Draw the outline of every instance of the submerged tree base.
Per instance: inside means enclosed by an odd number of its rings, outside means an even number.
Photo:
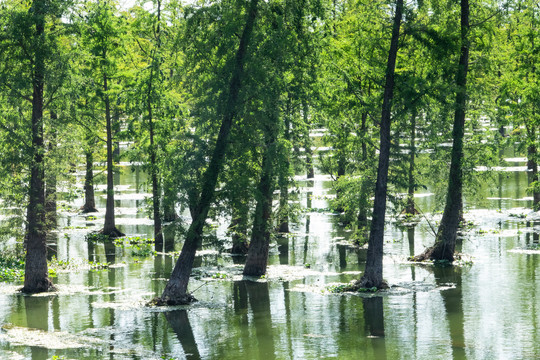
[[[370,291],[382,290],[390,288],[387,282],[383,280],[379,285],[375,283],[369,279],[364,277],[354,282],[349,286],[351,286],[351,290],[349,291],[366,291],[366,289]],[[371,290],[374,289],[376,290]]]
[[[103,229],[101,230],[97,233],[108,236],[110,238],[117,238],[125,236],[125,234],[120,231],[115,227],[106,231]]]
[[[240,242],[242,243],[237,243],[233,244],[233,246],[231,250],[231,254],[234,255],[246,255],[248,252],[248,246],[246,242]]]
[[[20,289],[20,292],[24,294],[32,294],[57,291],[57,289],[48,278],[46,278],[38,281],[30,286],[24,286],[24,287]]]
[[[151,300],[146,306],[167,306],[188,305],[198,301],[195,297],[188,293],[184,295],[173,298],[167,297],[163,298],[161,297],[157,297]]]
[[[98,212],[98,210],[94,207],[83,205],[80,209],[81,213],[84,214]]]
[[[436,261],[446,261],[451,264],[454,260],[454,252],[449,250],[447,246],[443,242],[439,242],[431,247],[427,248],[424,252],[419,255],[410,258],[411,261],[420,262],[433,260]]]

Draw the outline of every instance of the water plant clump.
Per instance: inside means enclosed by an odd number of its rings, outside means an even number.
[[[378,291],[378,287],[369,287],[371,288],[359,287],[354,281],[353,283],[341,284],[333,284],[326,287],[326,291],[330,293],[336,294],[347,293],[352,293],[356,292],[361,293],[374,293]]]
[[[130,249],[130,255],[136,257],[145,257],[154,256],[158,253],[152,248],[155,241],[153,238],[145,238],[137,236],[138,237],[126,237],[115,239],[113,242],[115,246],[124,249]]]
[[[94,243],[105,242],[110,241],[111,239],[109,236],[98,232],[91,232],[93,233],[89,233],[86,237],[87,241],[94,242]]]

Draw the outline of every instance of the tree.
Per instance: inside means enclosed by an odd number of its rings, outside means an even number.
[[[380,128],[380,149],[373,213],[373,218],[371,224],[365,272],[361,279],[357,282],[356,286],[366,288],[382,288],[386,286],[382,277],[382,270],[383,247],[385,216],[386,209],[387,187],[388,172],[390,153],[390,133],[391,115],[394,84],[394,77],[397,55],[399,47],[398,45],[401,22],[403,10],[403,0],[397,0],[396,3],[390,46],[387,65]]]
[[[100,99],[104,107],[104,111],[106,134],[107,164],[107,195],[104,227],[102,233],[110,237],[119,237],[125,235],[116,228],[114,208],[114,191],[113,134],[113,123],[111,95],[115,94],[115,81],[119,81],[119,62],[121,55],[121,33],[123,24],[121,19],[115,15],[115,8],[111,1],[107,0],[88,4],[87,22],[82,25],[83,37],[91,57],[90,66],[98,76],[94,79],[96,86],[95,92]]]
[[[22,141],[23,151],[28,153],[24,157],[24,163],[29,170],[27,208],[25,278],[22,291],[28,293],[48,291],[54,288],[48,276],[46,238],[45,163],[44,123],[45,119],[44,112],[61,83],[54,81],[57,76],[55,63],[63,60],[56,53],[60,31],[55,33],[51,31],[54,26],[58,26],[65,4],[40,0],[36,0],[30,3],[16,4],[1,8],[7,21],[4,25],[4,32],[0,40],[3,67],[0,72],[0,84],[16,102],[11,105],[19,109],[18,113],[31,119],[29,123],[21,118],[16,126],[24,129],[31,140],[30,144]],[[2,123],[2,128],[13,135],[23,134],[15,131],[14,128]]]
[[[204,174],[199,200],[194,212],[193,220],[187,232],[185,241],[180,255],[176,263],[168,283],[162,295],[158,300],[157,304],[166,305],[182,304],[192,302],[194,298],[186,292],[197,248],[200,246],[204,224],[206,220],[210,206],[214,196],[217,179],[222,168],[230,132],[239,107],[238,100],[244,74],[244,66],[247,55],[247,50],[252,34],[254,25],[257,15],[258,0],[251,0],[247,10],[246,20],[232,69],[226,100],[221,119],[221,126],[209,164]]]
[[[539,17],[540,12],[532,1],[525,0],[518,0],[513,4],[509,19],[503,28],[504,34],[501,40],[506,56],[501,70],[502,74],[501,95],[501,109],[512,122],[516,129],[513,133],[526,152],[527,160],[527,168],[529,172],[529,190],[533,197],[533,210],[540,210],[540,181],[538,167],[540,160],[538,149],[540,141],[539,127],[540,123],[539,93],[540,85],[537,74],[538,52],[538,36],[537,29],[540,22]],[[525,131],[519,130],[518,126],[523,126]]]
[[[455,79],[456,87],[454,119],[452,136],[453,140],[450,169],[445,207],[442,219],[438,229],[434,245],[415,258],[415,260],[419,261],[427,259],[453,261],[458,227],[461,218],[462,202],[463,176],[462,172],[463,162],[463,145],[467,99],[467,76],[469,65],[469,49],[470,45],[469,36],[470,29],[469,20],[469,4],[468,0],[461,0],[460,5],[461,22],[460,43],[461,44],[460,55]]]

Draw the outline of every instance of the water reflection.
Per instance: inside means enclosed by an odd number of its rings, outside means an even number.
[[[265,359],[334,357],[341,359],[460,358],[538,358],[540,319],[537,308],[540,255],[510,252],[539,244],[539,220],[504,217],[510,206],[524,206],[525,189],[526,173],[505,173],[499,176],[498,202],[491,202],[492,208],[503,208],[496,221],[469,215],[487,229],[502,229],[480,235],[469,232],[462,251],[476,257],[472,269],[424,267],[405,263],[405,259],[431,244],[433,236],[424,220],[415,228],[386,227],[389,242],[385,243],[385,273],[391,282],[412,282],[418,286],[427,285],[430,290],[372,298],[326,295],[308,289],[336,281],[350,282],[365,265],[366,249],[355,250],[335,242],[336,237],[347,239],[348,233],[336,224],[337,217],[321,212],[307,212],[296,236],[279,239],[274,263],[302,266],[309,263],[316,274],[288,282],[257,283],[242,281],[209,281],[197,294],[201,304],[186,310],[176,310],[164,315],[140,307],[125,309],[121,307],[133,298],[159,296],[174,265],[174,257],[161,255],[133,262],[133,257],[116,249],[112,243],[93,243],[84,240],[84,231],[60,232],[57,242],[50,242],[63,258],[115,263],[126,261],[127,266],[98,272],[85,270],[59,274],[56,282],[66,288],[73,285],[82,290],[76,294],[29,298],[18,295],[0,295],[2,323],[76,334],[91,334],[104,341],[94,349],[56,350],[0,343],[0,353],[14,349],[24,358],[47,359],[59,354],[71,359],[87,358],[150,359],[170,354],[178,358],[243,359]],[[301,205],[323,209],[328,206],[322,196],[330,187],[319,178],[305,194]],[[229,268],[233,262],[243,262],[243,257],[207,255],[197,258],[198,264]],[[175,251],[176,224],[164,228],[166,251]],[[71,216],[60,220],[74,227],[98,224],[77,216]],[[123,184],[137,183],[136,174],[125,170],[120,179]],[[150,224],[130,227],[130,231],[152,232]],[[137,205],[135,201],[122,200],[123,209]],[[422,199],[423,209],[428,209],[431,196]],[[467,205],[480,210],[476,200],[468,200]],[[449,289],[432,291],[431,286],[445,287]]]
[[[444,267],[436,266],[432,268],[436,283],[439,287],[445,287],[441,291],[441,295],[444,303],[450,334],[452,354],[454,359],[466,359],[464,328],[464,319],[462,289],[462,268],[458,266],[450,266]]]
[[[368,337],[371,338],[373,351],[376,359],[387,359],[386,349],[384,319],[383,298],[380,296],[375,296],[373,297],[367,297],[362,299],[364,312],[365,330]]]
[[[184,354],[187,359],[201,359],[198,348],[193,332],[188,315],[187,310],[177,310],[175,311],[165,312],[164,315],[168,323],[173,330],[184,351]]]
[[[253,318],[253,325],[255,329],[258,345],[259,359],[269,359],[274,358],[275,348],[272,327],[272,319],[270,309],[270,303],[268,283],[266,282],[261,283],[246,281],[245,286]]]
[[[289,238],[288,236],[278,235],[276,239],[278,251],[279,253],[279,263],[283,265],[285,265],[289,264]]]
[[[24,299],[27,327],[31,329],[37,329],[46,331],[48,330],[49,304],[49,298],[47,297],[26,296]],[[35,346],[31,346],[31,352],[32,360],[46,360],[48,357],[48,349],[43,347]]]

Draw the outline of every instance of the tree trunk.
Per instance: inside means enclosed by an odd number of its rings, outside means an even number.
[[[154,68],[159,75],[160,65],[154,54],[153,64],[151,71],[148,87],[147,104],[149,128],[150,146],[150,160],[152,184],[153,206],[154,228],[155,245],[156,249],[163,247],[163,241],[162,226],[160,210],[160,200],[161,192],[158,174],[157,155],[157,148],[154,141],[154,127],[152,102],[153,82]],[[157,48],[159,51],[160,45],[160,32],[161,10],[161,1],[158,0],[156,36],[157,42]]]
[[[46,226],[47,230],[54,229],[57,224],[57,180],[56,173],[57,169],[55,165],[56,161],[54,157],[56,156],[54,153],[57,146],[57,136],[55,120],[57,120],[57,115],[55,111],[50,111],[51,124],[51,131],[48,149],[48,154],[53,156],[51,160],[53,164],[48,170],[46,176],[45,202],[46,222]]]
[[[310,137],[311,123],[308,113],[309,107],[306,100],[304,98],[302,101],[302,108],[304,124],[307,127],[305,143],[306,162],[307,174],[307,179],[311,179],[314,178],[313,152],[311,148],[312,142]]]
[[[161,248],[163,244],[163,239],[161,218],[160,209],[160,201],[161,191],[158,176],[158,172],[156,156],[156,147],[154,141],[153,115],[151,98],[152,86],[152,74],[150,78],[147,102],[148,120],[149,126],[150,148],[150,168],[152,184],[153,210],[155,244],[156,248]]]
[[[468,67],[469,49],[469,42],[468,38],[469,28],[469,5],[468,0],[461,0],[461,53],[456,78],[457,91],[455,103],[455,111],[453,131],[453,143],[446,204],[441,222],[438,229],[435,244],[414,259],[419,261],[428,259],[453,261],[456,242],[456,238],[462,210],[462,186],[463,182],[462,177],[463,143],[465,123],[465,113],[467,97],[467,87],[466,89]]]
[[[403,0],[396,0],[396,10],[393,25],[391,41],[386,71],[386,77],[382,109],[380,136],[380,150],[373,213],[370,231],[365,271],[364,276],[355,284],[359,287],[370,288],[372,287],[381,288],[386,286],[383,280],[382,271],[384,229],[387,192],[387,185],[390,151],[390,138],[391,110],[394,86],[394,77],[398,48],[399,35],[403,8]]]
[[[241,37],[229,86],[229,91],[220,129],[214,150],[209,164],[204,174],[201,194],[198,205],[194,213],[194,218],[188,230],[182,250],[161,298],[155,302],[159,305],[169,305],[190,303],[195,299],[187,291],[188,283],[196,252],[202,240],[203,229],[211,203],[213,200],[218,176],[222,168],[228,141],[233,121],[237,114],[239,92],[243,75],[247,47],[251,39],[252,32],[257,13],[258,0],[251,0],[244,29]]]
[[[107,190],[106,207],[104,227],[102,233],[112,238],[124,236],[115,226],[114,182],[113,171],[114,173],[113,164],[113,150],[112,127],[112,122],[110,106],[110,99],[108,93],[108,78],[105,72],[103,74],[103,99],[105,106],[106,115],[107,149]],[[106,54],[103,50],[103,59],[106,59]]]
[[[259,277],[265,274],[267,265],[270,239],[270,232],[269,223],[272,210],[273,179],[273,173],[272,148],[276,139],[274,134],[270,134],[266,142],[266,149],[263,155],[262,166],[262,172],[257,193],[257,202],[255,211],[251,239],[245,266],[242,275]]]
[[[93,180],[93,155],[91,151],[87,150],[85,154],[86,160],[86,171],[84,188],[85,194],[85,203],[81,209],[82,213],[99,212],[96,208],[95,201],[94,189]]]
[[[368,211],[369,195],[367,191],[368,182],[363,178],[360,192],[362,196],[359,206],[359,211],[357,217],[357,227],[359,230],[363,228],[367,227],[368,221]],[[362,141],[361,146],[362,161],[366,164],[368,158],[367,149],[367,142],[365,138],[367,135],[367,121],[368,113],[363,111],[361,118],[361,127],[360,129],[361,133],[360,135],[364,137]]]
[[[527,126],[527,134],[529,139],[528,154],[527,168],[531,172],[530,179],[530,184],[535,183],[537,184],[533,191],[533,210],[540,210],[540,191],[536,190],[540,185],[537,185],[540,180],[538,173],[537,152],[537,148],[535,144],[536,138],[536,129],[532,126]]]
[[[43,46],[45,34],[45,5],[43,1],[35,0],[32,6],[36,25],[36,37],[38,45],[35,49],[33,75],[32,115],[31,119],[32,129],[32,154],[30,174],[29,203],[27,215],[27,245],[24,286],[21,292],[30,293],[44,292],[54,288],[48,277],[45,216],[44,166],[43,157],[44,153],[43,130],[43,98],[45,67],[45,56]]]
[[[234,211],[232,219],[228,230],[231,234],[232,241],[233,245],[232,247],[231,254],[236,255],[243,255],[247,254],[248,250],[247,235],[247,225],[245,217],[248,215],[246,214],[240,214],[240,211],[236,210],[232,210]]]
[[[278,182],[279,182],[280,195],[279,208],[279,225],[277,229],[280,233],[290,233],[289,224],[289,195],[288,191],[289,187],[289,173],[290,165],[288,148],[283,161],[279,165],[280,169]],[[290,98],[287,105],[287,113],[285,121],[285,128],[284,137],[288,142],[290,139],[290,115],[291,117]]]
[[[415,183],[414,170],[415,172],[415,161],[416,149],[415,145],[416,129],[416,110],[413,110],[411,117],[411,128],[410,151],[409,163],[408,178],[408,190],[407,203],[405,213],[409,215],[414,215],[418,213],[416,209],[414,200],[415,188],[416,188]]]
[[[164,175],[163,184],[163,221],[169,222],[174,221],[178,219],[178,214],[177,216],[175,208],[176,198],[176,192],[174,191],[174,187],[170,180]]]

